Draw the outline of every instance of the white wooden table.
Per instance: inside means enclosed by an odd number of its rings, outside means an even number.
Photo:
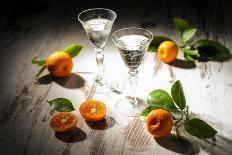
[[[34,14],[21,14],[12,22],[2,22],[0,54],[0,93],[0,154],[78,154],[82,155],[89,154],[159,154],[232,154],[232,121],[231,117],[232,91],[232,61],[222,62],[199,62],[193,67],[180,60],[173,65],[168,65],[159,61],[155,53],[147,53],[144,63],[139,67],[138,97],[145,103],[146,95],[152,90],[161,88],[170,92],[171,84],[177,80],[181,80],[186,96],[187,102],[191,111],[213,126],[218,131],[216,144],[212,144],[211,141],[196,140],[195,144],[182,143],[176,139],[174,135],[168,137],[161,140],[155,140],[146,130],[145,124],[138,118],[127,117],[120,115],[115,106],[116,101],[120,96],[116,93],[110,93],[103,95],[97,95],[93,97],[106,103],[108,109],[105,122],[94,124],[86,123],[79,113],[79,106],[86,98],[86,85],[93,77],[96,70],[95,53],[81,26],[77,21],[72,9],[67,4],[61,7],[51,6],[46,9]],[[149,9],[149,4],[133,4],[136,11],[125,14],[126,8],[118,11],[118,16],[112,31],[120,28],[134,26],[142,26],[157,34],[167,35],[178,41],[178,34],[172,23],[171,18],[176,16],[185,17],[194,25],[199,28],[200,34],[196,37],[201,38],[207,37],[221,41],[232,51],[231,40],[232,40],[231,29],[232,23],[229,6],[212,5],[195,8],[199,5],[184,4],[185,9],[182,13],[179,6],[167,8],[165,3],[162,2],[156,5],[150,4],[155,9]],[[85,46],[79,56],[73,59],[74,63],[73,74],[68,78],[56,80],[45,75],[49,72],[44,72],[41,84],[35,83],[35,75],[38,68],[30,63],[34,55],[45,59],[52,51],[62,49],[70,43],[76,43]],[[56,134],[49,126],[50,117],[55,113],[46,101],[54,99],[59,97],[65,97],[72,101],[76,110],[72,112],[78,117],[77,129],[71,134]],[[105,75],[119,82],[120,86],[124,84],[128,76],[128,71],[110,38],[105,49]],[[178,58],[183,59],[181,51]],[[211,14],[212,9],[216,14]],[[222,22],[218,25],[216,21]],[[200,14],[205,10],[204,15]]]

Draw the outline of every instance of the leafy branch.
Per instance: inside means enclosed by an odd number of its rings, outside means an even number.
[[[83,47],[79,45],[75,44],[71,44],[67,46],[63,51],[69,54],[72,58],[78,55]],[[35,56],[31,61],[32,64],[35,64],[39,66],[40,68],[41,69],[37,72],[36,77],[37,79],[41,73],[46,69],[46,60],[37,60]]]
[[[232,56],[229,49],[227,48],[222,44],[216,41],[207,39],[203,39],[195,41],[194,42],[194,38],[197,33],[197,28],[193,27],[191,27],[187,21],[183,19],[179,18],[174,18],[174,23],[176,28],[180,33],[181,42],[178,46],[183,53],[186,60],[193,62],[195,62],[203,59],[205,60],[220,61],[224,61],[231,60]],[[163,36],[157,35],[159,36],[154,36],[153,40],[150,45],[149,50],[149,51],[153,52],[157,51],[157,49],[162,42],[164,41],[171,40],[172,42],[172,39],[165,36]]]
[[[147,103],[150,105],[139,115],[142,116],[147,116],[152,110],[161,108],[166,110],[170,112],[172,115],[174,119],[174,124],[176,128],[177,137],[182,138],[181,133],[179,130],[179,126],[184,126],[184,128],[190,135],[195,136],[199,138],[211,138],[215,136],[217,132],[215,129],[208,124],[202,120],[192,115],[189,111],[189,107],[186,103],[186,101],[182,85],[180,81],[178,79],[172,86],[171,91],[171,95],[170,95],[165,91],[161,89],[159,89],[155,90],[148,94],[147,99]],[[174,117],[176,113],[182,115],[178,118]]]

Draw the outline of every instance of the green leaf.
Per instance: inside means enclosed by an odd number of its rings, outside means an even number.
[[[184,126],[186,131],[190,134],[199,138],[210,138],[214,137],[217,133],[217,131],[205,122],[204,121],[197,118],[193,118],[185,122]]]
[[[149,93],[147,97],[147,103],[151,106],[157,106],[162,107],[166,109],[176,109],[176,107],[171,97],[166,91],[159,89],[157,90],[155,90]]]
[[[179,18],[174,18],[174,21],[176,29],[177,29],[182,33],[187,29],[189,28],[189,25],[187,21],[183,19]]]
[[[180,49],[184,50],[182,51],[188,55],[196,56],[199,57],[200,56],[198,50],[196,49],[191,49],[191,47],[187,46],[184,47]]]
[[[165,41],[173,41],[169,38],[164,36],[153,36],[153,39],[150,45],[148,50],[152,52],[156,52],[160,44]]]
[[[228,60],[232,58],[232,56],[230,52],[230,50],[220,43],[215,41],[206,39],[201,39],[203,40],[199,40],[195,43],[195,47],[199,50],[200,54],[205,54],[207,58],[215,61],[224,61]]]
[[[38,78],[43,71],[45,70],[46,66],[42,66],[36,75],[36,79],[38,79]]]
[[[52,107],[57,111],[62,112],[69,112],[75,110],[73,106],[71,101],[67,99],[63,98],[59,98],[49,101],[47,101],[51,106]]]
[[[185,53],[184,54],[185,59],[186,59],[191,62],[195,63],[197,59],[196,57],[189,55]]]
[[[172,85],[171,92],[172,97],[175,102],[180,109],[183,110],[186,106],[186,101],[182,85],[180,81],[179,80],[177,81]]]
[[[46,62],[46,60],[36,60],[36,57],[34,57],[31,62],[33,64],[37,64],[39,66],[45,66]]]
[[[190,28],[188,29],[187,29],[182,33],[181,38],[182,42],[184,42],[184,43],[188,41],[193,38],[197,30],[196,28]]]
[[[64,51],[70,55],[72,57],[73,57],[77,56],[80,52],[82,48],[82,46],[75,44],[71,44],[67,46],[64,50]]]
[[[151,111],[155,109],[159,109],[163,107],[157,106],[150,106],[146,108],[140,115],[141,116],[147,116]]]

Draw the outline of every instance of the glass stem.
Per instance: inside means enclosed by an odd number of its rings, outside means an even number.
[[[103,48],[95,48],[96,55],[97,69],[97,79],[95,80],[100,81],[102,80],[103,72],[103,63],[104,59]]]
[[[132,101],[130,101],[133,105],[137,105],[137,103],[136,90],[138,78],[137,77],[137,70],[131,70],[129,71],[130,77],[129,77],[131,88],[131,99],[130,100]]]

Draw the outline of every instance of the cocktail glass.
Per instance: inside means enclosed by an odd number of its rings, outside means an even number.
[[[146,105],[139,105],[137,99],[136,95],[137,79],[137,73],[138,73],[137,69],[143,61],[144,58],[149,46],[153,38],[153,36],[151,32],[145,29],[133,27],[129,28],[120,29],[112,34],[112,39],[114,43],[118,48],[121,56],[124,62],[129,69],[130,78],[129,76],[129,78],[131,89],[130,95],[123,95],[123,96],[117,103],[117,107],[119,108],[119,112],[124,115],[133,117],[134,116],[138,116],[140,112],[145,109],[141,109]]]
[[[81,12],[78,16],[78,19],[82,25],[87,35],[91,42],[95,45],[96,59],[98,71],[97,70],[97,75],[94,79],[94,84],[96,84],[95,91],[95,93],[106,93],[111,91],[114,90],[117,85],[117,83],[116,82],[112,82],[112,80],[107,80],[104,78],[103,67],[104,55],[103,53],[104,47],[108,39],[108,37],[111,31],[112,26],[117,16],[115,12],[111,10],[102,8],[92,8],[94,9],[89,9]]]

